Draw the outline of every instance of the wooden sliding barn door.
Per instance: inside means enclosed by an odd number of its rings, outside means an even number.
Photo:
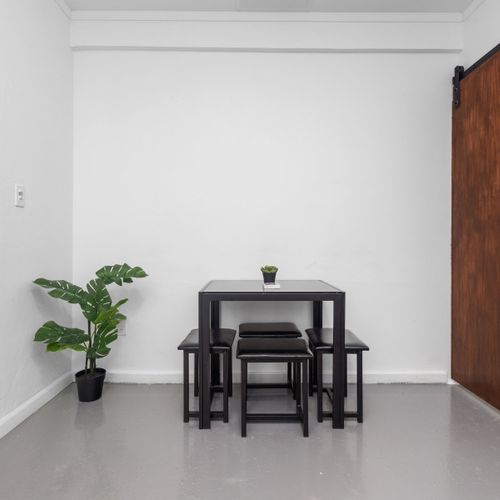
[[[464,73],[463,68],[457,68],[454,81],[454,91],[452,165],[452,378],[500,410],[500,164],[500,53],[498,46]]]

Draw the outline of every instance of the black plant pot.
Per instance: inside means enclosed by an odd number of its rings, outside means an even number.
[[[272,273],[267,272],[263,272],[263,275],[264,283],[269,284],[274,284],[275,282],[276,276],[276,272]]]
[[[106,370],[102,368],[96,368],[94,374],[86,373],[84,369],[76,373],[75,376],[77,386],[79,401],[84,402],[91,402],[100,399],[102,395],[103,385],[106,374]]]

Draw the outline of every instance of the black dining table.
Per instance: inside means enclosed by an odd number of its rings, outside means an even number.
[[[210,355],[210,340],[209,335],[210,329],[221,328],[221,320],[220,307],[221,302],[249,301],[304,301],[311,302],[312,306],[313,327],[320,329],[323,325],[323,302],[333,302],[333,342],[334,346],[333,361],[333,374],[332,379],[333,387],[342,388],[333,392],[333,401],[332,424],[333,428],[344,428],[344,388],[345,338],[345,292],[321,280],[279,280],[280,288],[272,289],[264,289],[262,280],[213,280],[199,291],[199,377],[200,381],[199,404],[199,429],[209,429],[211,425],[211,385],[218,382],[219,375],[218,364],[213,364],[216,358],[211,362]]]

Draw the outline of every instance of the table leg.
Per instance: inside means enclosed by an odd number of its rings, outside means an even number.
[[[313,328],[323,328],[323,301],[313,301]],[[311,385],[312,387],[317,386],[318,381],[317,377],[317,373],[316,364],[317,357],[315,356],[312,360],[312,378]]]
[[[334,308],[333,329],[334,333],[333,338],[334,351],[333,356],[333,409],[332,428],[344,428],[344,383],[345,343],[345,293],[338,293],[334,301]]]
[[[209,429],[211,424],[210,419],[210,403],[211,399],[210,392],[210,341],[209,337],[210,317],[210,300],[206,295],[200,292],[199,295],[199,322],[198,326],[199,330],[199,375],[200,379],[199,383],[200,387],[199,400],[199,429]]]
[[[303,365],[302,372],[302,413],[303,433],[304,437],[309,437],[308,412],[308,391],[307,368],[307,360],[300,363]]]
[[[316,328],[322,328],[323,324],[323,305],[322,301],[313,301],[313,327]]]
[[[211,356],[211,382],[213,386],[217,386],[221,384],[220,373],[220,361],[219,356]],[[220,302],[216,301],[211,301],[211,315],[210,323],[212,329],[216,329],[220,328]]]

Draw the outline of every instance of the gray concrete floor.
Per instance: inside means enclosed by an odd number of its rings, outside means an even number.
[[[367,385],[365,391],[366,423],[347,422],[345,430],[332,430],[330,420],[318,425],[314,417],[314,399],[310,399],[311,409],[311,437],[303,438],[298,424],[249,424],[247,439],[241,439],[239,432],[239,398],[237,389],[231,403],[231,423],[214,422],[212,430],[198,431],[196,420],[184,425],[181,418],[181,385],[106,385],[103,400],[92,403],[79,404],[72,385],[0,441],[0,499],[5,500],[75,500],[238,499],[281,500],[355,499],[496,500],[500,499],[500,413],[481,403],[460,387],[443,385]],[[250,410],[290,405],[283,391],[252,401]]]

